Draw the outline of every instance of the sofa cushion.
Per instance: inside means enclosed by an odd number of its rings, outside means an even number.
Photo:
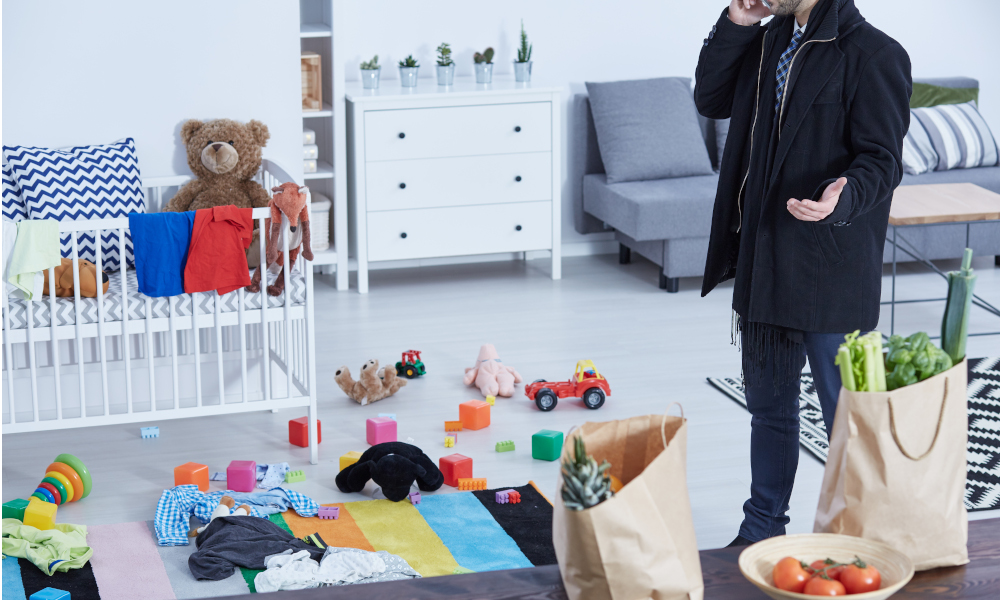
[[[615,183],[709,174],[713,172],[705,142],[701,132],[690,86],[690,78],[658,78],[654,79],[600,83],[586,82],[595,125],[599,147],[609,183]]]
[[[609,184],[604,174],[591,174],[584,177],[583,203],[585,211],[632,238],[639,241],[681,238],[707,237],[710,232],[711,220],[718,181],[718,174]]]
[[[909,107],[914,108],[934,106],[945,104],[958,104],[973,101],[978,102],[979,90],[979,81],[966,77],[950,77],[948,78],[936,78],[914,79],[912,85],[912,92]]]
[[[919,175],[904,174],[900,185],[937,184],[950,183],[971,183],[1000,194],[1000,166],[943,171],[937,171]]]
[[[994,166],[998,164],[998,148],[989,127],[980,114],[974,101],[962,104],[942,105],[911,110],[911,120],[910,129],[923,128],[938,157],[938,163],[934,166],[934,170],[940,171],[958,168],[973,168],[985,166]]]

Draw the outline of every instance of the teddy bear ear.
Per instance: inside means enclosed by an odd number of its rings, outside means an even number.
[[[191,139],[205,124],[201,121],[196,119],[192,119],[185,122],[182,127],[180,133],[182,142],[187,145]]]
[[[270,137],[268,127],[260,121],[253,119],[248,122],[247,125],[251,133],[256,144],[260,146],[265,146]]]

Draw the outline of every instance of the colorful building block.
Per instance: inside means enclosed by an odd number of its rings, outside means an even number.
[[[475,573],[475,571],[460,566],[453,569],[453,574],[457,575],[460,574],[468,574]]]
[[[497,442],[495,446],[495,452],[509,452],[515,450],[515,443],[511,440],[507,440],[505,441]]]
[[[561,454],[563,442],[563,432],[548,430],[541,430],[532,436],[532,457],[535,459],[551,461],[558,460]]]
[[[496,491],[495,494],[495,502],[499,504],[504,504],[509,502],[509,493],[506,491]]]
[[[308,416],[290,420],[288,424],[289,430],[289,442],[294,445],[301,447],[308,447]],[[317,444],[322,443],[321,423],[317,418]]]
[[[366,440],[370,445],[374,445],[386,442],[392,442],[397,441],[397,424],[395,420],[387,417],[368,418],[366,427],[367,433]]]
[[[57,511],[57,505],[53,503],[45,501],[29,501],[28,505],[25,509],[23,523],[25,525],[34,527],[40,530],[48,530],[54,528]]]
[[[449,448],[453,448],[455,445],[455,438],[449,435],[448,434],[445,438],[444,443],[444,447]]]
[[[287,483],[294,483],[303,481],[307,480],[303,470],[290,470],[285,473],[284,480]]]
[[[394,413],[379,413],[378,415],[379,417],[392,418],[390,419],[396,420],[396,414]]]
[[[319,507],[318,517],[321,519],[331,519],[335,520],[339,519],[339,507],[323,506]]]
[[[495,402],[496,398],[492,395],[488,395],[485,401],[491,406],[495,406]]]
[[[470,400],[459,405],[460,419],[465,429],[478,430],[488,427],[490,424],[490,404],[480,400]]]
[[[419,491],[413,491],[409,493],[408,497],[411,503],[415,505],[421,503],[421,495]]]
[[[13,518],[22,521],[24,520],[24,513],[29,504],[29,500],[19,499],[15,499],[2,504],[2,518]]]
[[[484,490],[487,488],[487,478],[460,478],[458,481],[458,489],[461,491]]]
[[[151,427],[144,427],[140,428],[141,437],[142,439],[153,438],[159,438],[159,431],[158,426],[153,426]]]
[[[458,453],[439,458],[439,467],[444,477],[444,484],[454,487],[458,487],[458,480],[461,478],[471,478],[473,470],[473,463],[472,459]]]
[[[521,501],[520,493],[515,490],[511,489],[506,491],[508,495],[508,502],[513,504],[514,503],[520,503]]]
[[[444,421],[445,432],[457,432],[463,430],[463,425],[462,421]]]
[[[344,455],[340,457],[339,462],[339,466],[341,471],[346,468],[346,467],[356,463],[360,458],[362,453],[355,451],[350,451]]]
[[[29,600],[71,600],[71,596],[70,592],[54,588],[48,587],[33,594],[29,597]]]
[[[174,468],[174,485],[196,484],[200,492],[207,492],[209,488],[209,476],[208,467],[202,464],[189,462]]]
[[[227,486],[230,490],[242,492],[253,492],[256,486],[256,461],[232,461],[227,469]]]

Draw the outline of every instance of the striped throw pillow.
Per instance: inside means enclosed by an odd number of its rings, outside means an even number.
[[[924,130],[937,156],[937,163],[932,170],[941,171],[962,168],[971,168],[997,165],[1000,154],[995,140],[989,128],[977,109],[975,101],[962,104],[942,105],[931,107],[912,109],[911,114],[911,130],[919,125]],[[920,137],[919,133],[914,136],[915,146]]]
[[[926,130],[917,119],[911,110],[910,126],[903,140],[902,156],[903,168],[906,173],[913,175],[919,175],[935,170],[939,162],[939,157]]]

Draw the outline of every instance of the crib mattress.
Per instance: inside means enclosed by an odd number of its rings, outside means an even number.
[[[291,291],[292,306],[304,305],[305,299],[305,276],[299,268],[294,268],[290,280],[286,282],[285,292],[279,296],[268,296],[265,290],[255,294],[244,292],[243,310],[259,310],[261,306],[261,295],[267,295],[269,309],[284,307],[285,296]],[[120,270],[109,274],[109,291],[104,296],[105,322],[120,322],[122,311]],[[126,273],[129,320],[142,320],[146,318],[146,296],[138,291],[135,269],[129,269]],[[75,298],[56,298],[56,326],[76,325]],[[26,328],[27,320],[26,300],[9,298],[11,330]],[[41,302],[35,301],[32,306],[34,327],[49,327],[51,322],[50,298],[44,295]],[[82,298],[80,310],[81,324],[89,324],[98,322],[98,302],[96,298]],[[197,314],[214,314],[216,292],[194,293]],[[169,297],[149,298],[152,318],[166,318],[170,316]],[[192,295],[175,296],[174,307],[176,317],[192,316]],[[221,312],[238,312],[239,290],[220,296]]]

